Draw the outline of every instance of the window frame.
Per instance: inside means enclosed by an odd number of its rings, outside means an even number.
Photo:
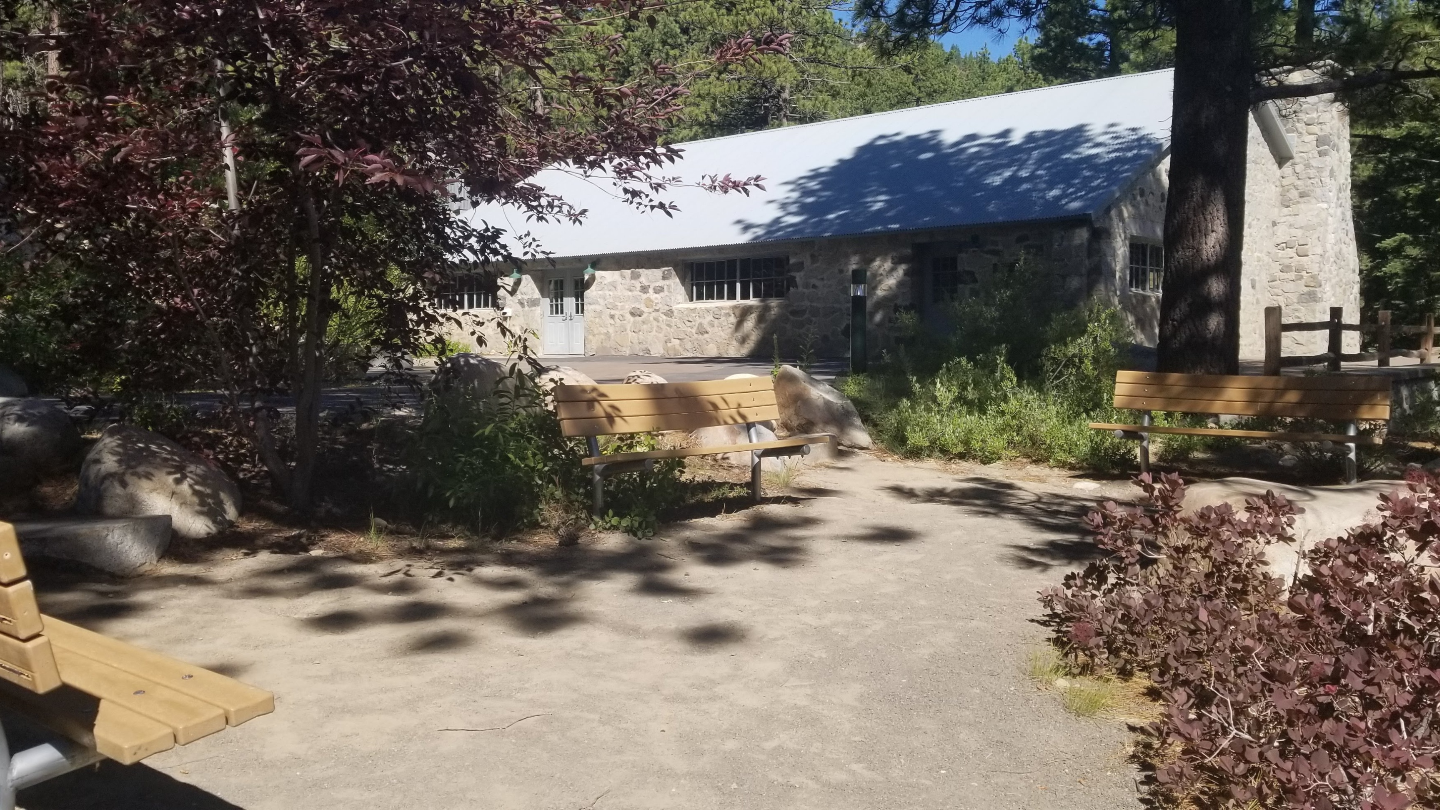
[[[789,256],[760,256],[738,258],[686,261],[687,280],[686,287],[690,302],[703,303],[734,301],[784,301],[790,288]]]
[[[434,295],[436,309],[449,312],[468,312],[499,309],[499,300],[498,291],[489,288],[492,283],[484,272],[457,274],[449,281],[441,285]]]
[[[1163,290],[1163,279],[1166,262],[1163,243],[1157,240],[1135,237],[1131,237],[1127,244],[1127,275],[1128,287],[1131,292],[1158,296]],[[1143,250],[1145,258],[1143,262],[1137,262],[1137,250]]]

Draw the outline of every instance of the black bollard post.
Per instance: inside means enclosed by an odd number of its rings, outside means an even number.
[[[867,292],[867,268],[862,266],[852,269],[851,322],[851,348],[850,369],[852,373],[866,373],[868,356],[866,342],[867,308],[866,304]]]

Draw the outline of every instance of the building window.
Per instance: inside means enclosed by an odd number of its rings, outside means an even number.
[[[978,278],[974,271],[961,268],[958,256],[936,257],[931,260],[930,294],[932,303],[945,303],[959,299],[967,286],[977,284]]]
[[[1164,249],[1162,245],[1150,242],[1136,241],[1132,240],[1130,244],[1129,284],[1132,291],[1156,293],[1161,292],[1164,270]]]
[[[562,278],[551,278],[549,282],[549,315],[554,316],[561,316],[565,315],[565,295],[566,279]]]
[[[788,259],[784,257],[736,259],[702,262],[690,262],[688,266],[692,301],[747,300],[784,299],[788,284]]]
[[[436,296],[437,307],[444,311],[463,311],[495,308],[494,280],[483,274],[468,273],[457,276],[451,281],[441,287]]]

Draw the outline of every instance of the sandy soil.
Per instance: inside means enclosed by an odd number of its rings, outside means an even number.
[[[1055,582],[1089,552],[1077,519],[1096,497],[1127,492],[1114,481],[1085,491],[1054,474],[995,476],[856,455],[828,468],[806,468],[790,496],[743,512],[675,523],[647,542],[609,535],[572,548],[522,544],[491,553],[363,564],[328,555],[262,553],[199,564],[176,564],[137,580],[119,583],[37,572],[42,605],[56,615],[221,671],[276,692],[276,713],[127,768],[111,765],[72,774],[21,794],[28,810],[147,808],[405,808],[565,810],[619,808],[859,809],[948,808],[1094,810],[1138,807],[1123,724],[1074,717],[1027,679],[1024,662],[1042,638],[1035,591]]]

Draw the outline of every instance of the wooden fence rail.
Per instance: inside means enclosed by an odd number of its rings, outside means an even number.
[[[1283,323],[1282,307],[1272,306],[1264,310],[1265,347],[1264,375],[1278,376],[1283,368],[1325,363],[1329,371],[1339,371],[1343,362],[1377,362],[1378,367],[1388,367],[1392,357],[1411,357],[1428,363],[1435,358],[1435,315],[1427,315],[1423,325],[1391,325],[1391,311],[1379,311],[1375,324],[1347,324],[1343,322],[1343,307],[1332,307],[1327,321]],[[1286,332],[1327,332],[1327,351],[1321,354],[1286,357],[1282,356],[1281,335]],[[1376,337],[1376,352],[1343,353],[1343,336],[1345,332],[1374,333]],[[1419,350],[1392,350],[1392,337],[1396,335],[1420,335]]]

